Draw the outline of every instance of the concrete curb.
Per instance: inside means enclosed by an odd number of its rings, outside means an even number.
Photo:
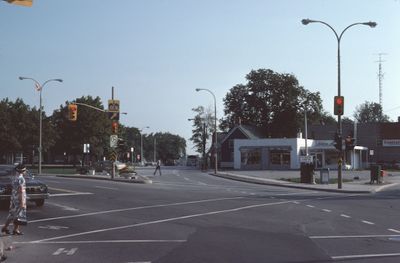
[[[331,192],[340,193],[375,193],[381,191],[386,188],[397,184],[390,184],[379,187],[376,189],[365,190],[345,189],[335,189],[318,187],[318,185],[306,185],[276,180],[272,179],[260,178],[243,175],[238,175],[230,173],[219,173],[217,174],[213,173],[209,173],[212,175],[223,178],[239,181],[258,184],[274,186],[292,188],[312,190],[319,191]]]
[[[71,175],[54,175],[58,177],[71,178],[89,179],[98,180],[103,180],[120,182],[131,183],[151,184],[152,184],[152,180],[146,177],[138,175],[133,176],[132,179],[118,177],[113,179],[112,181],[111,177],[102,176],[90,175],[86,175],[75,174]]]

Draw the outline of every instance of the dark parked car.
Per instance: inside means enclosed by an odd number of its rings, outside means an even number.
[[[27,201],[35,202],[38,207],[43,206],[45,201],[49,196],[48,188],[46,184],[37,179],[31,174],[29,169],[24,177],[26,181],[26,185]],[[4,165],[0,167],[0,203],[3,205],[8,205],[9,203],[12,189],[11,180],[15,173],[14,168],[16,166],[10,165]]]

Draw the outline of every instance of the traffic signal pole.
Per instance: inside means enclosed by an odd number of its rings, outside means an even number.
[[[346,29],[342,31],[342,32],[339,38],[335,31],[334,31],[338,40],[337,51],[338,71],[338,96],[341,96],[341,69],[340,64],[341,66],[340,49],[340,41],[342,36],[344,32],[347,28]],[[338,162],[338,189],[342,189],[342,174],[343,148],[343,144],[339,151]],[[340,137],[341,139],[342,137],[342,129],[341,114],[338,114],[338,133]],[[342,114],[344,113],[343,111]]]

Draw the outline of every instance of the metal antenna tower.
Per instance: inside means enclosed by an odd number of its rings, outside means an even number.
[[[385,62],[382,58],[383,55],[387,55],[387,53],[378,53],[379,59],[378,61],[374,61],[379,63],[379,70],[378,74],[379,84],[379,103],[381,106],[381,107],[383,111],[382,94],[383,83],[384,73],[382,71],[382,63]]]

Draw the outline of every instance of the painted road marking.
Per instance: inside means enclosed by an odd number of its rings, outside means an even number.
[[[66,189],[58,188],[49,187],[49,190],[51,190],[63,192],[64,193],[54,193],[56,194],[50,193],[50,197],[65,196],[85,195],[89,195],[94,193],[86,192],[78,192]]]
[[[58,207],[64,209],[62,210],[71,211],[78,211],[80,210],[76,208],[63,205],[51,202],[47,202],[48,205],[50,205]],[[30,222],[32,222],[31,220]]]
[[[292,203],[297,204],[301,204],[299,202],[295,201]]]
[[[388,229],[388,231],[395,232],[396,233],[400,233],[400,231],[395,229]]]
[[[94,193],[84,192],[76,192],[74,193],[67,193],[51,194],[50,192],[50,197],[56,197],[71,196],[86,195],[91,195]]]
[[[351,216],[345,214],[341,214],[340,216],[346,218],[351,218]]]
[[[391,257],[400,256],[400,253],[389,253],[387,254],[374,254],[354,255],[336,256],[334,256],[330,257],[334,260],[352,259],[370,258],[385,257]]]
[[[366,223],[364,224],[375,225],[375,223],[368,221],[363,220],[360,222]]]
[[[57,241],[41,242],[37,244],[84,244],[103,243],[180,243],[187,242],[187,240],[94,240],[86,241],[79,240],[75,241]],[[22,241],[20,242],[15,242],[13,243],[21,244],[25,244],[29,243],[33,243],[29,241]]]
[[[38,228],[44,229],[57,230],[63,229],[67,229],[70,227],[62,226],[57,226],[48,225],[44,226],[39,226]]]
[[[266,203],[254,205],[239,207],[231,209],[221,210],[197,214],[193,214],[184,216],[169,218],[145,222],[117,227],[107,228],[95,230],[73,234],[38,240],[28,242],[26,243],[32,244],[45,242],[74,237],[87,235],[104,232],[120,230],[137,227],[157,224],[175,221],[194,218],[221,214],[241,211],[249,209],[264,207],[291,203],[293,201],[282,201],[280,202],[270,203]]]
[[[103,189],[110,190],[120,190],[117,188],[107,187],[99,186],[95,186],[95,188]]]
[[[53,255],[57,256],[63,253],[64,253],[69,256],[71,256],[79,249],[77,248],[73,248],[69,250],[67,250],[64,248],[59,248],[58,250],[53,253]]]
[[[327,212],[332,212],[332,210],[326,209],[322,209],[322,211]]]
[[[313,239],[338,239],[355,238],[387,238],[396,237],[400,237],[400,235],[350,235],[346,236],[311,236],[308,238]]]
[[[315,206],[311,205],[305,205],[310,208],[315,208]]]
[[[207,199],[194,201],[182,202],[165,204],[155,205],[137,207],[129,208],[118,209],[103,211],[89,213],[73,215],[64,216],[34,220],[29,221],[29,223],[43,222],[56,220],[73,218],[89,216],[104,214],[122,212],[136,210],[155,208],[174,206],[202,203],[209,202],[240,199],[244,199],[246,197],[233,197],[231,198],[223,198]]]

